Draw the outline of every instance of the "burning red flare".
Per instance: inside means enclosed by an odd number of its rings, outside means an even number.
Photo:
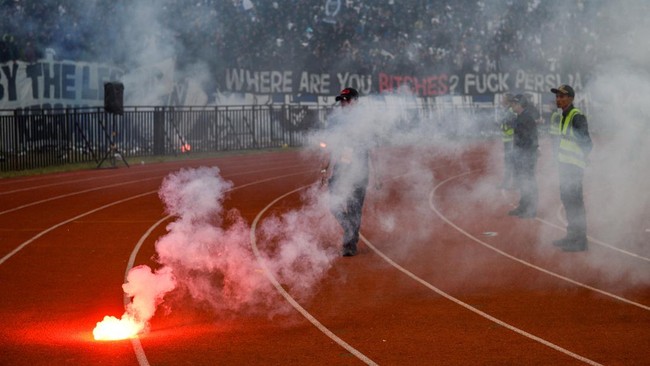
[[[145,324],[139,322],[134,319],[128,314],[124,314],[121,319],[111,316],[105,316],[103,320],[97,324],[93,331],[93,336],[95,340],[102,341],[122,340],[131,338],[135,338],[138,334],[144,330]]]
[[[191,145],[189,143],[185,143],[181,145],[181,152],[186,153],[191,151]]]

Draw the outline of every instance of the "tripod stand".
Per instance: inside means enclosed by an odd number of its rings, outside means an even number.
[[[118,159],[124,162],[125,165],[130,168],[130,166],[117,146],[116,139],[117,132],[115,130],[115,117],[113,114],[113,126],[111,134],[109,138],[109,147],[106,153],[96,168],[100,168],[105,161],[109,160],[112,168],[117,168],[116,164]]]

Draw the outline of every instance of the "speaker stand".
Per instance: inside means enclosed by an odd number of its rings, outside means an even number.
[[[130,166],[120,150],[117,147],[115,143],[111,143],[110,147],[96,168],[100,168],[104,162],[108,160],[110,162],[111,168],[116,168],[118,158],[128,167],[130,168]]]
[[[100,168],[105,161],[109,160],[112,168],[117,168],[116,164],[118,158],[123,161],[126,166],[130,168],[129,164],[124,157],[122,153],[117,147],[116,117],[114,113],[112,116],[112,133],[109,135],[106,130],[108,127],[108,123],[104,129],[109,143],[109,147],[106,153],[96,168]]]

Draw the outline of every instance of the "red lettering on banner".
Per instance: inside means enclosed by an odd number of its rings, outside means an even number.
[[[433,75],[421,78],[409,75],[405,76],[399,75],[394,75],[383,73],[379,73],[379,92],[394,91],[405,85],[407,86],[412,93],[420,97],[434,96],[447,94],[449,90],[448,79],[448,75],[446,74]]]
[[[390,78],[387,74],[381,73],[379,73],[379,81],[378,85],[380,93],[386,90],[390,90],[391,89],[390,82]]]

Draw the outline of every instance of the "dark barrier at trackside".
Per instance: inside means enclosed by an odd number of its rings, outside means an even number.
[[[0,171],[15,171],[75,163],[115,164],[116,157],[128,161],[130,157],[161,156],[198,153],[264,149],[279,147],[302,147],[310,130],[323,126],[332,107],[293,105],[254,105],[248,106],[175,107],[125,107],[122,114],[108,113],[103,107],[56,109],[36,109],[0,110]],[[412,124],[428,123],[450,126],[459,126],[454,115],[459,113],[476,115],[480,109],[470,105],[442,109],[423,105],[411,107],[405,128]],[[467,129],[475,133],[493,128],[493,123],[484,123],[482,127]],[[493,120],[493,109],[487,109],[482,112],[485,116],[482,120]]]

